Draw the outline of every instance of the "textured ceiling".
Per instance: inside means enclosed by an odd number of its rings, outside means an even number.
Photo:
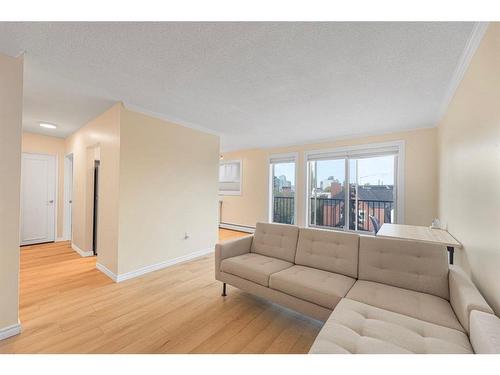
[[[151,113],[186,126],[196,127],[220,134],[223,150],[283,145],[375,133],[435,126],[457,67],[474,27],[473,23],[131,23],[0,23],[0,51],[12,56],[25,51],[25,85],[24,130],[66,137],[117,101],[122,101],[129,107]],[[54,122],[60,127],[55,131],[42,130],[38,125],[39,121]]]

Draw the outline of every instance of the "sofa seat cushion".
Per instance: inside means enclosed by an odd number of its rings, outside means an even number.
[[[442,298],[428,294],[400,288],[374,282],[358,280],[350,290],[346,297],[363,303],[432,323],[461,331],[464,331],[457,318],[449,302]]]
[[[296,265],[285,270],[275,273],[271,275],[269,284],[270,288],[283,292],[290,295],[316,304],[328,308],[333,309],[337,304],[346,294],[355,282],[355,279],[342,275],[308,267]]]
[[[333,353],[346,354],[350,353],[387,354],[392,353],[396,354],[401,353],[411,354],[450,353],[464,354],[473,352],[469,340],[463,332],[416,319],[411,317],[385,310],[356,301],[344,298],[336,307],[332,314],[325,324],[311,348],[309,353]]]
[[[231,274],[267,287],[269,286],[269,278],[271,274],[278,272],[293,266],[293,264],[282,260],[253,253],[248,253],[246,254],[225,259],[221,263],[221,271],[227,273]]]

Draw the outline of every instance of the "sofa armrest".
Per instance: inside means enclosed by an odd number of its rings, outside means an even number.
[[[217,280],[220,272],[220,265],[223,259],[234,257],[245,254],[250,252],[251,247],[254,235],[250,235],[241,238],[216,244],[215,249],[215,275]]]
[[[495,315],[475,310],[471,312],[470,321],[470,340],[476,354],[500,354],[500,319]]]
[[[466,274],[465,272],[456,266],[450,266],[449,275],[450,303],[461,324],[468,333],[469,331],[470,315],[473,310],[476,310],[488,313],[493,314],[493,310],[492,310],[471,280]]]

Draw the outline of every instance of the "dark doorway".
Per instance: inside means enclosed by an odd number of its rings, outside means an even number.
[[[94,255],[97,255],[97,239],[98,217],[98,212],[99,204],[98,199],[99,193],[98,195],[99,189],[99,171],[100,161],[95,159],[94,164],[94,191],[93,196],[94,194],[93,201],[93,235],[92,248]]]

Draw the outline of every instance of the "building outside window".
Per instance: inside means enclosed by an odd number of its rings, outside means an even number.
[[[296,154],[287,154],[285,155],[277,155],[271,156],[269,163],[269,174],[270,178],[269,195],[269,222],[288,224],[296,224]]]

